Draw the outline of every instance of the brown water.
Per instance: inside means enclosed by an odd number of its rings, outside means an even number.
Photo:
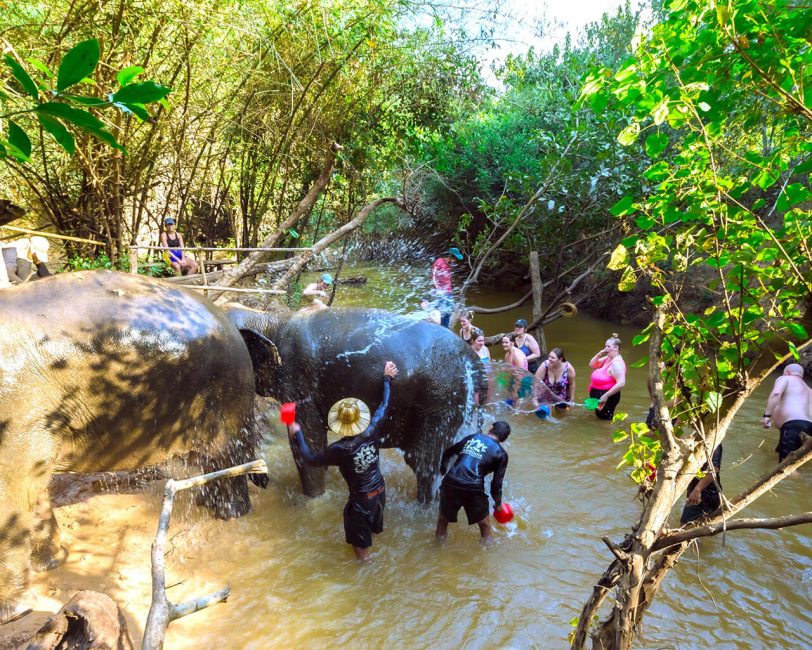
[[[347,491],[336,469],[328,470],[327,494],[313,500],[303,497],[282,429],[273,432],[264,454],[271,469],[271,484],[265,492],[252,489],[253,513],[235,522],[216,522],[192,507],[172,525],[176,550],[168,557],[170,596],[175,602],[231,584],[230,601],[172,623],[168,631],[167,649],[240,648],[404,647],[409,648],[566,648],[570,624],[612,557],[600,539],[603,534],[620,541],[639,511],[634,484],[616,467],[623,449],[611,443],[612,425],[579,408],[557,422],[495,409],[490,415],[509,419],[514,431],[507,444],[510,458],[504,493],[518,515],[508,526],[497,526],[495,544],[481,546],[475,526],[451,525],[448,542],[438,546],[432,536],[438,508],[417,506],[414,477],[395,450],[385,450],[382,468],[388,485],[385,531],[375,539],[372,561],[361,566],[343,540],[342,511]],[[809,648],[812,635],[810,600],[812,593],[812,526],[779,531],[743,531],[703,541],[674,569],[645,621],[643,648]],[[158,493],[136,497],[101,496],[85,504],[84,519],[102,518],[104,524],[94,533],[90,521],[80,522],[70,562],[53,575],[79,584],[83,558],[103,550],[109,562],[97,571],[101,582],[125,607],[131,631],[139,640],[148,608],[148,544],[157,523]],[[775,464],[776,432],[759,427],[767,391],[765,387],[745,407],[725,440],[722,479],[726,491],[733,495]],[[580,316],[555,322],[546,328],[549,345],[563,347],[578,373],[577,400],[583,402],[588,382],[587,362],[614,330],[627,342],[636,330]],[[389,274],[362,267],[351,272],[370,276],[369,287],[341,289],[336,304],[385,304],[404,311],[416,306],[423,279],[414,287]],[[810,509],[810,470],[788,480],[747,512],[746,516],[772,516]],[[644,420],[648,406],[644,369],[631,369],[618,410]],[[511,329],[516,317],[529,315],[529,309],[475,320],[488,334]],[[473,295],[472,303],[490,305],[512,302],[512,295]],[[623,354],[629,364],[645,353],[625,347]],[[144,539],[138,551],[128,546],[137,535]],[[680,503],[671,522],[678,524]]]

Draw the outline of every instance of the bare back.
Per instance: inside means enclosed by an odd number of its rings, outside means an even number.
[[[780,391],[780,399],[772,416],[775,426],[780,428],[786,422],[792,420],[804,420],[812,422],[812,391],[801,376],[795,375],[785,375],[777,379],[773,390],[773,394]]]

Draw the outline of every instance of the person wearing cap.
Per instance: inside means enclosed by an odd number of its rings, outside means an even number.
[[[318,281],[308,284],[301,294],[308,298],[314,307],[325,308],[329,306],[321,299],[329,299],[327,288],[332,286],[333,282],[332,276],[328,273],[323,273],[320,277]]]
[[[432,279],[435,291],[437,295],[437,306],[441,313],[441,325],[447,328],[450,326],[450,321],[453,308],[453,293],[451,265],[456,261],[461,261],[463,257],[462,253],[455,247],[451,247],[448,251],[448,255],[437,258],[432,266]]]
[[[344,398],[333,405],[328,414],[328,426],[330,431],[343,437],[331,444],[323,452],[315,452],[310,449],[299,424],[295,422],[288,426],[289,439],[296,445],[305,464],[319,466],[337,465],[349,489],[349,497],[343,513],[346,542],[352,546],[357,558],[362,561],[367,559],[371,550],[373,533],[382,533],[385,502],[385,483],[379,467],[379,452],[382,434],[382,424],[386,417],[389,402],[391,382],[398,373],[396,365],[391,361],[386,361],[383,374],[383,394],[381,402],[371,419],[369,409],[365,403],[355,398]]]
[[[525,354],[527,360],[529,373],[535,374],[538,368],[539,360],[541,354],[540,347],[536,339],[527,332],[528,322],[524,319],[517,319],[514,325],[514,338],[516,346],[519,349]]]
[[[502,500],[502,486],[509,459],[507,453],[501,445],[509,437],[511,430],[510,425],[504,421],[495,421],[486,435],[481,431],[464,438],[444,451],[441,461],[441,474],[445,474],[440,491],[440,509],[435,533],[438,540],[446,540],[448,523],[456,523],[459,509],[464,508],[469,526],[477,523],[482,539],[489,539],[492,535],[489,513],[489,503],[485,490],[485,477],[492,472],[491,493],[495,508],[500,507]],[[449,461],[456,455],[456,459],[450,470],[446,473]]]
[[[198,266],[195,260],[186,254],[182,249],[184,246],[184,241],[182,235],[176,231],[175,219],[171,217],[167,217],[164,221],[165,230],[160,233],[160,242],[161,246],[168,249],[166,255],[167,262],[176,273],[180,275],[196,274],[198,270]]]

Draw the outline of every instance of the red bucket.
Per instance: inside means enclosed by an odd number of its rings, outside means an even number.
[[[280,413],[280,418],[282,422],[287,425],[291,424],[295,421],[296,417],[296,406],[295,402],[290,402],[281,404]]]
[[[510,504],[505,502],[501,504],[502,505],[494,510],[494,517],[499,524],[504,524],[509,522],[514,518],[514,513]]]

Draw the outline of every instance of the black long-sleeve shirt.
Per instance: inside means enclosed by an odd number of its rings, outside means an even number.
[[[381,444],[382,422],[385,418],[389,403],[391,378],[385,375],[382,401],[376,410],[366,430],[358,435],[345,437],[331,444],[322,452],[313,452],[309,447],[301,431],[296,432],[296,441],[305,462],[310,465],[327,466],[334,465],[338,467],[348,486],[350,495],[359,497],[384,488],[385,484],[379,466],[379,451]]]
[[[501,505],[503,480],[508,464],[508,454],[494,438],[481,433],[476,433],[461,440],[444,451],[441,462],[441,472],[445,473],[449,461],[452,456],[457,455],[457,459],[444,479],[463,489],[484,491],[484,480],[488,473],[494,473],[491,485],[491,495],[496,506]]]

